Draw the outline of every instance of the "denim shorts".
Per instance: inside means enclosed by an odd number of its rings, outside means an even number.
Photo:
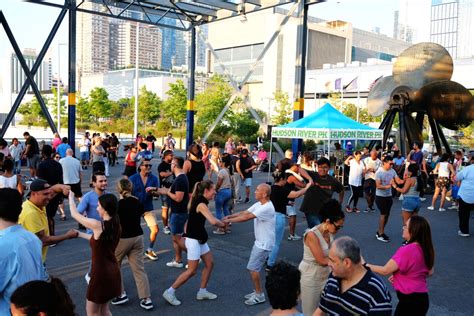
[[[81,161],[85,161],[89,160],[89,152],[87,151],[85,152],[80,152],[80,159]]]
[[[188,218],[188,214],[186,213],[171,213],[170,222],[170,229],[172,234],[175,235],[179,235],[184,233],[184,227],[186,222]]]
[[[251,252],[249,260],[247,265],[247,269],[251,271],[260,272],[263,268],[265,264],[265,263],[269,256],[271,251],[262,249],[254,245]]]
[[[418,212],[420,208],[420,198],[417,196],[404,196],[402,204],[402,210],[409,212]]]
[[[245,186],[248,187],[252,186],[252,178],[245,178],[244,181],[243,180]]]

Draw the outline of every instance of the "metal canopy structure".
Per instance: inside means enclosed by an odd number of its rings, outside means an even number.
[[[219,0],[58,0],[26,0],[26,2],[58,8],[60,12],[41,50],[33,67],[29,69],[10,29],[6,18],[0,10],[0,21],[10,41],[26,75],[26,79],[0,131],[0,137],[3,137],[30,85],[38,100],[53,132],[58,132],[34,80],[34,76],[42,62],[66,14],[69,13],[69,47],[68,108],[68,138],[73,151],[75,147],[76,91],[76,20],[77,12],[93,14],[133,22],[191,32],[189,63],[189,79],[186,124],[186,144],[187,148],[193,141],[195,80],[196,32],[200,25],[238,16],[244,17],[248,14],[282,5],[293,3],[293,8],[272,37],[267,47],[250,70],[248,74],[240,84],[235,81],[230,74],[227,74],[236,92],[241,93],[242,88],[276,36],[297,7],[298,29],[295,75],[295,86],[294,121],[304,116],[304,93],[306,62],[307,18],[309,5],[325,1],[323,0],[237,0],[231,1]],[[293,148],[294,153],[301,150],[301,142],[294,139]],[[246,101],[248,108],[261,125],[261,119]],[[231,98],[223,111],[228,109],[236,95],[235,93]],[[216,57],[215,51],[207,41],[207,46]],[[174,25],[170,24],[171,20],[180,21]],[[217,60],[218,65],[224,66]]]

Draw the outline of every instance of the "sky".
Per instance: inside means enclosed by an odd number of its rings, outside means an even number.
[[[398,0],[329,0],[328,2],[310,5],[310,15],[329,20],[339,19],[353,23],[354,27],[370,31],[375,27],[379,27],[382,34],[392,36],[393,30],[393,13],[398,7]],[[39,52],[51,29],[60,11],[59,9],[42,5],[27,3],[20,0],[0,0],[0,9],[4,14],[21,49],[28,48],[34,48]],[[57,59],[58,43],[68,43],[68,20],[66,16],[52,45],[53,73],[57,73]],[[0,28],[0,56],[4,56],[12,50],[4,31]],[[61,74],[62,78],[67,75],[67,46],[60,46]],[[63,3],[58,0],[48,0],[58,2]]]

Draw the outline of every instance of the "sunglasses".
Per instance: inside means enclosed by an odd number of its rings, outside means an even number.
[[[338,225],[334,223],[332,223],[334,226],[336,230],[337,231],[338,231],[344,227],[343,225]]]
[[[142,166],[147,168],[151,168],[152,166],[152,164],[143,164]]]
[[[58,156],[53,157],[56,159],[60,159],[62,157]]]

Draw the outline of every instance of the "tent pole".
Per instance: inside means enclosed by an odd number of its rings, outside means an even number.
[[[271,166],[272,162],[272,150],[273,138],[271,138],[270,141],[270,145],[269,162],[268,172],[267,179],[268,184],[270,181]]]

